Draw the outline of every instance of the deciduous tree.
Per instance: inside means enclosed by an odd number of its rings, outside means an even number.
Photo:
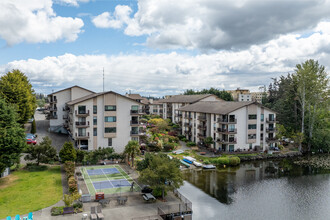
[[[4,98],[8,104],[10,103],[16,106],[19,115],[18,122],[22,124],[24,123],[33,116],[36,105],[36,99],[33,88],[26,75],[18,70],[14,70],[7,73],[0,78],[0,97]]]

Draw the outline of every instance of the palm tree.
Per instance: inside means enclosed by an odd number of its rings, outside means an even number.
[[[134,165],[134,158],[135,156],[140,154],[140,146],[138,142],[139,141],[135,141],[131,140],[132,141],[129,141],[127,145],[125,147],[124,154],[126,154],[129,160],[130,157],[132,162],[132,168]]]

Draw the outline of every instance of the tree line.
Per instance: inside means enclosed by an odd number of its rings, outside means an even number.
[[[200,91],[196,91],[192,89],[189,89],[184,92],[184,95],[190,95],[207,94],[212,94],[217,96],[217,97],[222,99],[226,101],[233,101],[233,99],[232,95],[228,92],[224,90],[221,90],[214,88],[211,87],[210,89],[204,89]]]

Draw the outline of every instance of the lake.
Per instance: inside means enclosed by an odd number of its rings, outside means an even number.
[[[261,161],[246,163],[239,166],[212,170],[192,169],[184,171],[185,184],[178,190],[191,201],[193,205],[193,219],[201,220],[224,219],[265,219],[269,220],[274,219],[300,219],[330,219],[330,172],[319,169],[313,169],[310,167],[301,167],[293,164],[288,160],[280,161]]]

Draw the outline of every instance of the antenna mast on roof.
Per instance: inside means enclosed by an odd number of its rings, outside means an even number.
[[[103,93],[104,91],[104,66],[103,68]]]

